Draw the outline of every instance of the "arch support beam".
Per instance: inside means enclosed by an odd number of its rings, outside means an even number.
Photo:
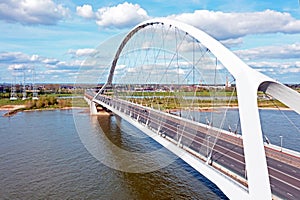
[[[277,82],[266,81],[268,82],[264,82],[259,86],[259,90],[271,95],[273,97],[279,100],[290,108],[291,108],[299,114],[300,114],[300,97],[299,93],[294,90],[283,85]]]
[[[265,152],[262,134],[260,119],[257,102],[257,84],[248,84],[243,81],[243,79],[236,79],[237,88],[239,109],[243,139],[244,153],[248,182],[249,195],[249,199],[270,199],[272,198],[268,172]]]

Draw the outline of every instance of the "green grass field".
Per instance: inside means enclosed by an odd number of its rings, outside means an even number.
[[[50,108],[71,107],[87,107],[87,103],[85,102],[83,98],[78,98],[78,96],[75,97],[77,98],[68,98],[64,99],[63,97],[72,97],[72,94],[48,94],[46,95],[40,95],[38,100],[31,100],[30,98],[25,100],[21,100],[20,98],[16,100],[12,101],[8,98],[0,98],[0,108],[1,106],[10,105],[25,105],[29,109],[35,109]]]

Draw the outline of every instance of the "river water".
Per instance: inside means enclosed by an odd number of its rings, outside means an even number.
[[[123,120],[113,116],[90,116],[86,109],[66,110],[21,112],[12,117],[2,117],[5,112],[0,111],[0,199],[227,199],[225,195],[213,184],[181,160],[169,152],[164,150],[159,158],[153,157],[149,165],[149,160],[139,157],[140,154],[146,155],[150,152],[162,150],[161,146]],[[284,134],[283,145],[299,151],[299,133],[287,133],[287,127],[278,125],[283,120],[279,120],[277,128],[283,129],[280,133],[268,134],[269,139],[275,143],[279,143],[279,136]],[[103,142],[104,136],[116,146],[128,152],[134,152],[138,160],[132,161],[121,156],[110,146]],[[280,114],[276,111],[264,111],[260,114],[273,118]],[[170,164],[165,166],[162,162],[171,160]],[[285,111],[292,119],[295,115]],[[153,166],[152,170],[142,167],[144,166]],[[262,125],[274,128],[274,124]],[[292,134],[296,134],[295,138],[290,139]],[[299,124],[299,118],[294,119]]]

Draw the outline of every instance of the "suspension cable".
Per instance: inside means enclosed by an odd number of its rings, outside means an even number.
[[[296,126],[296,124],[285,114],[275,102],[272,98],[268,97],[270,96],[264,92],[264,93],[266,96],[273,104],[280,112],[290,123],[298,132],[299,134],[300,132],[300,128]]]

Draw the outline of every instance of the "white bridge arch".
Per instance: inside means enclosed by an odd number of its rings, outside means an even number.
[[[206,47],[223,65],[232,75],[235,78],[239,105],[239,111],[241,123],[241,127],[243,138],[244,151],[248,183],[248,190],[247,199],[271,199],[272,197],[266,159],[264,147],[260,120],[257,102],[257,91],[259,90],[271,95],[300,114],[300,95],[295,91],[278,82],[271,78],[266,76],[251,68],[240,59],[233,53],[216,40],[204,32],[192,26],[180,22],[167,19],[153,19],[141,23],[135,27],[128,33],[119,46],[112,63],[107,81],[95,97],[103,92],[106,87],[111,85],[118,60],[123,49],[131,38],[135,34],[145,27],[160,24],[166,26],[173,26],[187,33]],[[214,181],[227,196],[231,197],[236,196],[235,191],[227,187],[223,187]]]

